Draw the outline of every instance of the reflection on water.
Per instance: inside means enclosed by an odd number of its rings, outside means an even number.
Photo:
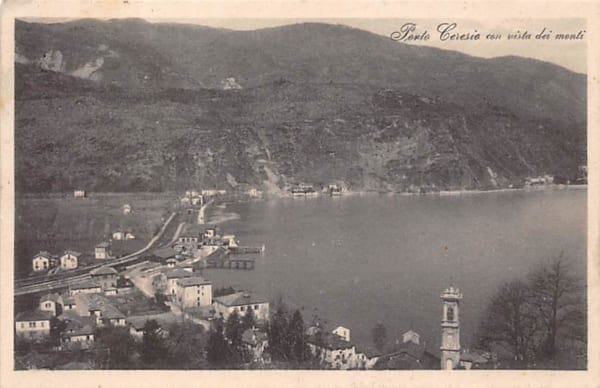
[[[570,257],[577,272],[584,278],[586,265],[586,190],[549,190],[534,192],[491,193],[450,197],[422,196],[380,196],[277,200],[228,204],[226,208],[212,211],[239,214],[241,218],[223,222],[224,232],[235,233],[244,245],[267,245],[266,253],[258,259],[255,271],[209,270],[204,273],[216,286],[231,285],[263,293],[273,299],[283,296],[286,301],[302,309],[306,322],[315,314],[331,323],[351,328],[353,341],[370,345],[370,330],[378,320],[386,325],[390,339],[413,327],[433,350],[439,347],[441,310],[440,293],[452,280],[464,294],[461,312],[461,341],[464,348],[469,346],[488,299],[502,281],[522,276],[536,263],[564,252]]]

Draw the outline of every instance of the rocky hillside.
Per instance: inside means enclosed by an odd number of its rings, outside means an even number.
[[[81,21],[51,25],[16,22],[16,181],[19,192],[63,191],[76,187],[105,191],[162,191],[195,186],[226,187],[228,174],[238,181],[274,188],[299,181],[321,184],[341,180],[352,189],[403,190],[428,189],[493,188],[521,182],[524,177],[545,174],[574,176],[586,159],[586,77],[544,62],[515,57],[486,60],[448,51],[400,44],[380,36],[347,27],[318,24],[304,24],[246,32],[183,25],[153,24],[138,20]]]

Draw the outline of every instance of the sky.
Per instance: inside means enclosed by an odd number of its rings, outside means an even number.
[[[404,43],[430,46],[463,52],[470,55],[487,58],[510,55],[514,55],[533,58],[554,63],[576,72],[586,73],[587,65],[586,45],[587,31],[584,19],[523,19],[487,20],[484,24],[475,20],[445,19],[357,19],[352,18],[338,19],[257,19],[248,18],[232,19],[213,19],[149,19],[150,22],[170,22],[196,24],[238,30],[251,30],[307,22],[319,22],[344,25],[368,31],[388,37],[395,31],[399,31],[405,23],[415,23],[415,34],[421,34],[426,30],[431,38],[427,41],[413,41]],[[482,38],[477,41],[441,41],[437,26],[443,23],[457,23],[454,32],[473,34],[478,31]],[[580,33],[583,39],[566,41],[553,39],[556,33],[571,34]],[[508,33],[530,33],[530,40],[508,40]],[[551,35],[549,40],[534,39],[544,30]],[[486,40],[486,34],[501,34],[502,38],[498,40]]]

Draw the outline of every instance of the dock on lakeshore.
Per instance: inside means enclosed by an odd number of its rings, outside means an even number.
[[[255,260],[251,258],[234,258],[226,256],[227,257],[217,258],[213,259],[209,258],[206,261],[207,268],[233,269],[242,269],[249,270],[254,269]]]
[[[264,244],[262,247],[240,246],[230,246],[228,251],[232,254],[258,254],[264,252],[265,249]]]

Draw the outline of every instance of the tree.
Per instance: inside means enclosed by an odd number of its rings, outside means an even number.
[[[580,340],[584,340],[586,335],[586,325],[584,293],[579,280],[573,276],[571,267],[562,254],[549,263],[540,265],[529,277],[531,286],[532,303],[541,321],[544,339],[540,352],[542,358],[551,359],[556,356],[557,348],[557,336],[574,338]]]
[[[523,368],[531,365],[534,361],[539,342],[539,332],[540,328],[539,321],[532,306],[530,289],[527,284],[520,280],[514,280],[500,286],[488,305],[485,317],[480,326],[478,336],[479,345],[488,349],[496,346],[507,351],[514,363],[513,367]]]
[[[288,328],[288,322],[287,309],[283,303],[278,303],[276,310],[272,317],[267,330],[269,346],[269,352],[274,360],[283,361],[288,361],[289,349],[289,345],[287,341],[286,335]]]
[[[166,345],[168,349],[167,353],[169,356],[169,367],[173,368],[182,369],[202,368],[206,362],[204,351],[207,346],[208,337],[204,331],[202,326],[187,321],[183,323],[173,323],[169,328],[169,335],[166,341]]]
[[[241,358],[243,349],[242,348],[242,339],[243,329],[241,324],[239,315],[236,308],[229,316],[225,324],[225,336],[229,343],[231,352],[230,351],[230,356],[233,356],[231,361],[238,362]]]
[[[209,363],[216,366],[220,366],[226,363],[229,359],[229,347],[226,339],[223,334],[223,323],[221,319],[216,319],[214,326],[210,331],[207,346],[207,359]]]
[[[242,322],[241,324],[242,328],[242,332],[248,329],[250,329],[256,326],[256,318],[253,309],[249,307],[246,312],[242,318]]]
[[[289,322],[289,326],[287,332],[289,338],[290,350],[289,358],[298,362],[304,362],[308,357],[308,347],[306,341],[306,337],[303,319],[301,312],[299,310],[295,310]]]
[[[129,331],[125,328],[109,326],[97,330],[95,333],[95,345],[96,363],[103,369],[129,369],[135,367],[131,357],[135,354],[135,345]]]
[[[52,346],[56,346],[60,345],[61,341],[61,337],[64,332],[66,328],[66,324],[63,320],[59,320],[57,317],[52,317],[50,321],[50,341]]]
[[[159,360],[167,358],[165,342],[160,335],[160,327],[156,320],[148,320],[145,325],[143,331],[141,354],[142,360],[146,363],[153,364]]]
[[[386,344],[387,335],[387,331],[385,326],[379,321],[374,327],[371,332],[372,338],[373,343],[379,352],[383,352]]]

